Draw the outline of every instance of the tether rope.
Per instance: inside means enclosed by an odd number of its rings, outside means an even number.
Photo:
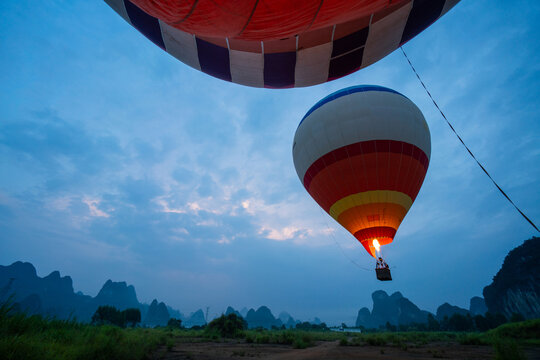
[[[514,207],[522,216],[526,220],[533,226],[536,231],[540,232],[540,231],[536,225],[520,210],[510,198],[495,181],[488,172],[471,151],[458,134],[443,112],[440,108],[437,103],[432,96],[416,70],[412,64],[409,58],[402,47],[400,48],[408,63],[423,87],[435,106],[441,114],[444,119],[448,125],[472,157],[497,188],[501,193]]]
[[[359,264],[350,257],[348,255],[344,250],[340,243],[339,243],[334,235],[333,230],[334,229],[330,228],[326,219],[327,214],[320,208],[319,209],[323,217],[326,226],[328,230],[328,232],[335,244],[337,245],[341,252],[344,257],[346,258],[353,264],[359,268],[365,271],[372,272],[373,270],[365,267]]]

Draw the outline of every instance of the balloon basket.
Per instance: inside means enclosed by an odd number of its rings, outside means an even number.
[[[376,275],[378,280],[383,281],[390,281],[392,280],[391,273],[389,268],[383,268],[381,269],[376,269]]]

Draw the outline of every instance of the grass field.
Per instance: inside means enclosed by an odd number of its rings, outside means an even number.
[[[8,360],[13,359],[60,359],[144,359],[149,357],[159,349],[166,351],[177,344],[186,343],[231,341],[223,339],[217,332],[201,330],[159,328],[155,329],[141,328],[123,328],[105,325],[97,326],[69,321],[46,319],[40,316],[10,315],[8,306],[0,306],[0,358]],[[297,349],[307,348],[322,341],[338,341],[341,346],[390,346],[405,349],[437,342],[457,342],[463,345],[480,345],[493,346],[497,359],[524,359],[520,349],[524,346],[540,346],[540,319],[513,323],[509,323],[484,333],[428,332],[383,332],[362,334],[342,332],[286,330],[247,330],[238,334],[235,341],[242,343],[287,345]]]

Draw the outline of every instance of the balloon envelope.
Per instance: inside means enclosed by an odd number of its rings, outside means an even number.
[[[191,67],[221,79],[253,87],[282,88],[310,86],[339,78],[376,62],[421,32],[454,6],[460,0],[329,0],[325,1],[303,0],[194,0],[184,1],[162,0],[105,0],[117,13],[157,45]]]
[[[417,196],[427,171],[431,150],[430,132],[422,113],[414,103],[400,93],[384,87],[369,85],[361,85],[340,90],[322,99],[307,112],[296,130],[293,147],[293,159],[297,174],[308,192],[318,204],[357,239],[372,256],[376,255],[373,242],[376,238],[381,245],[391,243],[403,219]]]

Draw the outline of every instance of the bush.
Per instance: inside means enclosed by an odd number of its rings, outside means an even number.
[[[495,352],[495,360],[527,360],[522,350],[518,346],[517,342],[512,339],[502,339],[500,338],[495,341],[493,345]]]
[[[181,319],[171,318],[168,322],[167,327],[171,329],[182,329],[182,321]]]
[[[381,335],[370,335],[365,337],[365,340],[368,345],[375,346],[382,346],[386,345],[386,339]]]
[[[134,327],[138,323],[141,321],[141,315],[140,310],[135,308],[131,308],[121,311],[111,306],[99,306],[98,308],[92,317],[92,324],[99,325],[106,325],[106,324],[119,326],[120,327],[124,327],[127,325]]]
[[[299,330],[310,331],[328,331],[328,326],[324,323],[318,324],[314,324],[307,322],[304,322],[296,324],[295,328]]]
[[[524,340],[531,341],[538,345],[540,337],[540,319],[536,319],[532,320],[529,320],[517,323],[510,323],[502,325],[495,329],[491,330],[487,333],[489,336],[503,338],[511,338],[517,340],[523,341]]]
[[[447,330],[461,332],[466,331],[470,331],[474,329],[474,322],[471,316],[467,314],[466,316],[460,314],[454,313],[448,320],[447,326]]]
[[[245,335],[245,339],[247,343],[253,343],[255,341],[255,337],[251,334],[250,333],[246,333]]]
[[[486,343],[485,337],[481,334],[470,333],[468,334],[463,334],[459,337],[458,338],[459,343],[463,345],[485,345]]]
[[[518,322],[525,321],[525,319],[523,315],[519,313],[513,313],[509,321],[512,322]]]
[[[223,315],[220,317],[211,321],[207,326],[205,332],[210,333],[217,332],[220,336],[228,338],[235,338],[243,336],[243,330],[247,329],[247,324],[243,318],[233,313],[227,315]]]
[[[307,334],[303,334],[301,335],[296,337],[292,344],[294,348],[299,349],[304,349],[308,347],[313,345],[313,341],[312,337]]]

